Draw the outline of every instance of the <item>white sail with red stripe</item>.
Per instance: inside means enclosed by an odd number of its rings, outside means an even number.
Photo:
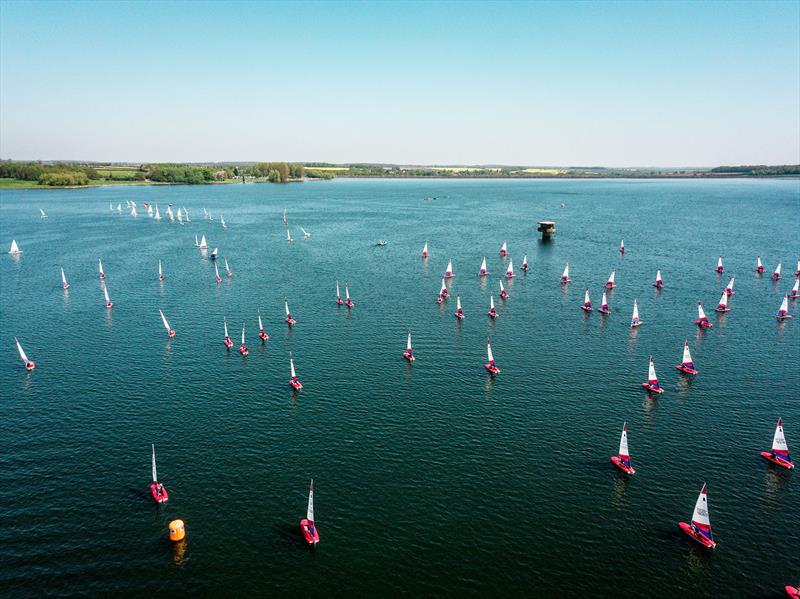
[[[710,521],[707,500],[707,485],[704,483],[696,502],[691,524],[695,532],[705,537],[708,541],[713,542],[713,538]]]
[[[624,423],[621,435],[619,447],[619,457],[621,462],[626,466],[630,467],[630,457],[628,448],[627,435],[627,430],[626,423]]]
[[[772,446],[772,453],[776,455],[787,462],[791,462],[788,446],[784,435],[781,418],[779,419],[775,431]]]

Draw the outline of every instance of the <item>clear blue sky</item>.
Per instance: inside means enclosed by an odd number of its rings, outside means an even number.
[[[134,161],[286,160],[418,163],[493,163],[543,165],[703,165],[800,162],[800,2],[718,2],[468,3],[64,2],[14,2],[0,1],[0,157],[19,159],[72,159]]]

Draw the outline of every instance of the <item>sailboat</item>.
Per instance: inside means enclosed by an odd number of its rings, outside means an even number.
[[[215,279],[217,284],[220,284],[222,281],[221,277],[219,273],[217,261],[214,262],[215,274]]]
[[[490,295],[490,308],[487,314],[491,318],[497,318],[499,315],[496,311],[493,298],[493,295]]]
[[[349,290],[348,285],[346,282],[345,287],[346,295],[345,306],[350,309],[350,308],[354,307],[354,303],[350,297],[349,294]]]
[[[699,543],[708,548],[713,548],[717,545],[713,539],[710,522],[707,501],[707,485],[704,483],[697,500],[691,523],[681,522],[677,523],[681,529],[692,538]]]
[[[288,300],[285,299],[285,314],[286,312],[285,322],[290,326],[296,324],[296,320],[292,318],[292,316],[290,312],[288,304]]]
[[[505,275],[507,279],[512,279],[515,275],[513,265],[513,259],[509,258],[509,263]]]
[[[779,418],[774,434],[771,452],[764,451],[760,452],[762,457],[777,465],[787,469],[793,469],[794,465],[791,459],[783,430],[781,418]]]
[[[106,279],[106,275],[104,271],[101,259],[98,259],[99,275],[100,280],[104,280]]]
[[[505,288],[504,287],[502,279],[499,279],[500,290],[500,294],[499,294],[501,299],[504,300],[508,298],[508,294]]]
[[[216,260],[218,255],[219,249],[218,247],[215,247],[210,254],[209,258],[211,259],[209,260]]]
[[[154,220],[159,221],[161,220],[161,216],[160,214],[158,205],[156,205],[154,217]]]
[[[147,210],[146,209],[148,216],[152,217],[153,215],[153,209],[152,204],[146,204]]]
[[[500,369],[496,366],[491,348],[490,339],[487,339],[487,363],[484,365],[487,371],[489,371],[492,375],[500,373]]]
[[[183,216],[182,209],[179,207],[178,206],[176,217],[177,221],[182,224],[183,222]]]
[[[318,531],[315,525],[314,518],[313,489],[313,478],[310,484],[306,517],[300,521],[300,526],[302,534],[307,542],[312,545],[316,545],[320,540]]]
[[[292,242],[293,240],[293,238],[291,236],[290,231],[287,227],[287,242]]]
[[[167,331],[168,337],[172,338],[176,335],[175,330],[171,329],[169,324],[162,310],[158,309],[164,326]]]
[[[226,271],[226,274],[228,278],[232,278],[233,277],[233,273],[229,266],[228,261],[227,263],[227,258],[224,258],[224,263]]]
[[[243,321],[242,329],[241,344],[239,349],[239,353],[243,356],[249,355],[249,350],[246,345],[245,340],[245,324]]]
[[[676,369],[684,373],[692,375],[696,375],[698,371],[695,369],[689,349],[688,340],[686,340],[683,351],[682,362],[680,365],[676,365]]]
[[[283,215],[283,223],[284,225],[288,225],[287,214],[286,208],[284,208]]]
[[[489,274],[488,270],[487,269],[486,257],[483,257],[483,259],[479,272],[479,276],[484,276]]]
[[[18,352],[26,370],[31,371],[36,367],[35,362],[29,359],[25,353],[20,343],[16,337],[14,337]]]
[[[113,303],[110,299],[106,284],[102,284],[103,289],[105,302],[105,306],[108,310],[109,309],[113,308]]]
[[[774,281],[777,281],[781,279],[781,272],[782,264],[780,263],[779,262],[770,278]]]
[[[800,258],[798,258],[797,265],[795,272],[795,276],[797,277],[800,277]]]
[[[8,254],[14,255],[18,255],[24,252],[21,251],[16,241],[12,240],[10,248]]]
[[[184,212],[184,216],[185,222],[190,223],[189,211],[185,207],[183,208]]]
[[[166,488],[158,482],[157,475],[155,449],[154,451],[154,443],[152,446],[152,456],[151,460],[152,464],[152,477],[153,481],[150,487],[151,495],[156,502],[160,504],[168,500],[169,497]]]
[[[724,289],[722,295],[717,307],[715,309],[716,312],[721,313],[729,312],[732,309],[728,305],[728,294]]]
[[[222,227],[226,229],[227,227],[223,215],[220,215],[220,223]]]
[[[48,215],[46,214],[44,210],[40,208],[39,210],[40,212],[41,218],[43,219],[47,218]]]
[[[70,286],[66,278],[65,273],[63,267],[61,267],[61,271],[62,285],[63,289],[66,290],[70,288]]]
[[[162,266],[161,260],[159,258],[158,263],[158,280],[163,282],[165,280],[165,276],[163,275]]]
[[[109,211],[113,212],[114,210],[113,204],[110,201],[109,203]]]
[[[784,295],[781,305],[775,317],[780,320],[789,319],[793,317],[788,312],[788,296]]]
[[[303,386],[297,378],[293,361],[292,353],[290,351],[290,364],[291,378],[289,382],[290,386],[295,390],[299,390],[303,388]]]
[[[306,239],[310,238],[311,234],[302,227],[300,227],[301,231],[303,234],[304,239]]]
[[[693,323],[703,328],[711,328],[713,325],[707,318],[701,303],[698,303],[698,318]]]
[[[618,455],[613,456],[610,458],[612,463],[625,473],[631,475],[635,474],[636,471],[631,464],[627,440],[627,430],[626,423],[623,423],[623,427],[620,440]]]
[[[560,282],[564,284],[571,282],[571,280],[569,277],[569,263],[565,264],[564,270],[562,274]]]
[[[464,318],[464,316],[461,305],[460,296],[461,295],[457,295],[457,306],[455,314],[456,318],[460,320]]]
[[[784,588],[785,591],[790,598],[791,599],[800,599],[800,584],[798,584],[798,587],[787,585]]]
[[[655,281],[653,285],[655,287],[660,290],[664,285],[662,278],[660,269],[658,269],[656,275]]]
[[[658,379],[655,370],[653,360],[651,355],[649,362],[648,378],[647,382],[642,383],[642,387],[653,393],[663,393],[663,388],[660,387]]]
[[[341,298],[340,291],[339,282],[337,279],[336,284],[336,301],[337,305],[343,305],[343,301]]]
[[[169,222],[174,222],[174,215],[170,205],[168,205],[166,213],[168,218],[171,221]]]
[[[206,240],[205,235],[202,235],[198,247],[200,249],[207,249],[208,245]]]
[[[793,286],[788,297],[788,298],[794,300],[799,298],[800,296],[798,292],[800,291],[800,279],[795,279],[794,285]]]
[[[732,276],[729,282],[725,288],[725,292],[727,296],[731,296],[735,294],[735,292],[733,289],[735,280],[735,276],[736,275]]]
[[[718,274],[721,274],[724,270],[722,260],[722,256],[719,256],[717,266],[715,270]]]
[[[425,242],[421,255],[422,258],[426,258],[429,257],[428,244],[429,243]]]
[[[452,260],[449,260],[448,263],[444,276],[445,279],[450,278],[452,278],[454,275],[453,271]]]
[[[269,338],[268,334],[265,331],[262,322],[261,316],[259,310],[258,317],[259,333],[258,335],[261,340],[264,341],[268,340]]]
[[[120,213],[122,212],[121,203],[118,203],[116,210],[119,214]]]
[[[615,282],[615,272],[613,269],[606,283],[605,284],[605,288],[608,289],[613,289],[616,287]]]
[[[229,350],[233,345],[233,341],[230,339],[227,326],[227,322],[225,318],[223,319],[224,327],[224,339],[223,343],[225,347]]]
[[[585,291],[584,301],[580,308],[584,310],[584,311],[589,312],[593,310],[593,308],[590,299],[589,290],[587,287]]]
[[[757,258],[757,264],[756,271],[758,274],[762,274],[765,270],[762,263],[761,258],[759,255]]]
[[[605,290],[603,291],[602,296],[601,302],[601,306],[598,310],[598,312],[607,315],[611,313],[610,307],[607,302],[607,298]]]
[[[137,211],[136,206],[135,204],[131,204],[130,212],[130,216],[135,217],[139,216],[138,215]]]
[[[504,241],[501,247],[500,252],[501,257],[505,257],[508,253],[507,248],[507,244],[505,240]]]
[[[624,240],[623,238],[620,243],[619,250],[620,253],[623,254],[625,253],[625,249]]]
[[[411,333],[409,330],[407,337],[407,345],[406,349],[403,353],[403,357],[410,362],[415,361],[415,357],[413,354],[411,338]]]
[[[194,246],[197,248],[199,248],[200,245],[198,239],[197,234],[195,234],[195,241]]]
[[[634,304],[633,309],[630,326],[632,327],[636,327],[640,326],[643,322],[639,317],[638,304],[636,299],[634,299]]]
[[[444,278],[442,280],[440,291],[437,297],[437,303],[441,304],[443,300],[447,298],[448,296],[448,290],[447,290]]]
[[[523,256],[523,261],[521,266],[521,270],[524,272],[527,272],[528,270],[527,254]]]

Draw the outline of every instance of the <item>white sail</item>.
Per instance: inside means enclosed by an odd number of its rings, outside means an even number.
[[[171,330],[168,322],[165,316],[161,310],[159,308],[159,312],[161,316],[161,318],[166,330],[169,332]]]
[[[63,267],[61,267],[61,271],[62,283],[65,287],[67,285],[67,281]]]
[[[624,239],[621,239],[620,248],[622,250],[624,250]]]
[[[788,446],[784,434],[781,421],[779,418],[775,431],[772,446],[772,450],[779,450],[784,452],[788,452]]]
[[[337,298],[340,298],[340,291],[339,282],[337,279],[336,284],[336,292]]]
[[[155,455],[154,445],[154,443],[152,446],[152,474],[153,482],[156,483],[157,481],[156,457]]]
[[[121,203],[118,203],[117,208],[117,212],[121,212],[122,211],[121,207]]]
[[[161,216],[159,210],[158,205],[156,205],[155,213],[154,218],[155,220],[159,221],[161,220]]]
[[[161,277],[163,273],[162,272],[162,266],[160,258],[158,261],[158,271],[159,277]]]
[[[285,300],[285,310],[287,318],[289,315],[290,317],[290,312],[288,304],[288,300]]]
[[[784,295],[779,311],[782,312],[788,312],[788,299],[786,295]]]
[[[601,302],[601,307],[607,305],[607,301],[606,292],[604,291],[603,290]]]
[[[513,259],[510,258],[506,273],[506,277],[510,277],[514,275],[513,263]]]
[[[527,255],[524,255],[523,257],[522,266],[525,267],[528,265],[527,259]]]
[[[718,259],[717,269],[718,268],[723,268],[722,259],[721,255]]]
[[[102,259],[98,259],[99,272],[102,276],[103,275],[105,274],[101,260]]]
[[[763,269],[763,265],[760,256],[757,259],[757,268],[760,269],[758,270]]]
[[[505,291],[504,286],[501,278],[499,281],[500,289],[501,293]]]
[[[660,269],[658,269],[656,275],[656,282],[662,281],[662,278]]]
[[[229,337],[228,329],[227,326],[227,322],[225,318],[224,319],[224,335],[226,339]]]
[[[585,305],[590,304],[590,297],[588,287],[585,292],[584,303]]]
[[[47,215],[44,210],[40,208],[40,212],[41,218],[47,218]]]
[[[259,330],[262,331],[263,329],[262,319],[261,318],[260,313],[259,311],[258,318]]]
[[[293,241],[293,240],[290,233],[289,229],[287,229],[287,241]]]
[[[634,321],[639,319],[638,304],[636,299],[634,299],[634,303],[632,316],[632,320],[634,320]]]
[[[732,291],[734,286],[735,276],[732,276],[726,288],[726,291]]]
[[[109,206],[109,211],[113,211],[114,210],[113,205],[110,201]]]
[[[174,215],[171,208],[171,205],[168,205],[167,209],[167,213],[166,211],[168,217],[171,222],[174,221]]]
[[[295,368],[294,366],[292,354],[290,352],[290,363],[291,377],[293,380],[296,376]]]
[[[110,300],[109,293],[108,293],[106,285],[104,283],[103,288],[103,290],[104,296],[106,303],[110,303]]]
[[[205,239],[205,235],[202,235],[201,238],[199,248],[204,249],[205,249],[208,247],[206,237]]]
[[[487,355],[488,361],[490,364],[494,362],[493,355],[491,348],[490,341],[487,341]]]
[[[407,350],[411,351],[412,349],[411,335],[410,330],[407,337]]]
[[[228,274],[232,273],[231,272],[229,265],[226,258],[224,258],[224,263],[227,275]]]
[[[702,320],[707,318],[705,313],[701,304],[698,304],[698,319]]]
[[[562,279],[568,279],[569,277],[569,263],[565,264],[565,267],[562,274]]]
[[[619,447],[619,456],[629,456],[627,437],[626,422],[623,425]]]
[[[215,276],[218,280],[220,277],[218,269],[218,264],[215,260],[214,264],[215,272]]]
[[[131,209],[130,214],[132,217],[136,217],[137,215],[136,205],[131,205]]]
[[[184,206],[184,216],[186,223],[191,222],[189,216],[188,208],[187,210]]]
[[[688,363],[692,363],[692,360],[688,343],[688,341],[685,341],[685,345],[684,345],[682,361],[684,364]]]
[[[287,213],[286,208],[284,208],[283,215],[283,224],[286,225],[288,224],[287,217]]]
[[[313,492],[313,480],[312,478],[310,485],[308,500],[307,513],[307,521],[314,523],[314,515]]]
[[[493,299],[493,295],[491,295],[490,298],[490,310],[492,310],[495,308]]]
[[[245,343],[245,325],[244,321],[242,327],[241,344],[244,345]]]
[[[800,289],[800,279],[795,279],[794,285],[793,286],[791,290],[794,296],[795,295],[796,295]]]
[[[657,381],[657,378],[654,365],[652,358],[651,357],[649,362],[648,377],[648,381]]]
[[[310,237],[311,234],[308,232],[302,227],[300,227],[301,231],[302,232],[304,237],[306,238]]]
[[[461,306],[460,295],[456,297],[457,303],[457,310],[461,310]]]
[[[720,307],[727,307],[727,305],[728,297],[727,292],[723,291],[721,298],[718,305]]]
[[[227,228],[226,225],[224,218],[221,214],[220,216],[220,221],[221,225],[223,228]]]
[[[506,241],[504,241],[501,247],[501,252],[503,252],[507,253],[507,245]]]
[[[153,215],[153,208],[151,204],[148,204],[147,209],[147,213],[150,217],[151,216]]]
[[[15,336],[15,340],[16,344],[21,360],[26,363],[29,361],[20,343],[16,337]]]
[[[692,518],[693,523],[704,524],[710,528],[710,522],[707,504],[706,484],[705,483],[697,499]]]
[[[346,282],[345,286],[346,294],[346,300],[350,300],[348,284]]]
[[[773,276],[779,277],[781,275],[781,271],[782,265],[783,264],[779,263],[778,264],[774,271]]]
[[[443,294],[446,290],[445,280],[443,277],[440,292],[440,294]]]
[[[182,222],[183,220],[183,213],[181,208],[179,207],[177,211],[176,217],[179,222]]]
[[[484,257],[480,268],[480,273],[484,274],[488,272],[487,268],[486,257]]]
[[[449,260],[448,263],[446,271],[447,274],[451,274],[453,273],[452,260]]]
[[[615,281],[615,272],[613,269],[608,279],[607,284],[611,284],[613,285]]]
[[[9,252],[7,253],[12,254],[18,254],[22,253],[16,241],[12,240]]]
[[[427,255],[428,253],[428,244],[429,243],[425,242],[422,252],[423,255]]]

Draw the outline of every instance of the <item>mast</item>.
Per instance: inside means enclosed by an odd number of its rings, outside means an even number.
[[[407,351],[412,351],[411,333],[409,330],[407,338]]]
[[[229,337],[229,335],[227,327],[227,322],[225,318],[224,319],[224,334],[226,339],[230,338]]]
[[[151,460],[152,464],[152,474],[153,482],[157,484],[157,478],[156,459],[154,447],[154,444],[151,444],[152,452],[152,456]]]
[[[309,491],[307,511],[307,520],[313,524],[314,520],[313,488],[313,479],[311,479],[310,487]]]

